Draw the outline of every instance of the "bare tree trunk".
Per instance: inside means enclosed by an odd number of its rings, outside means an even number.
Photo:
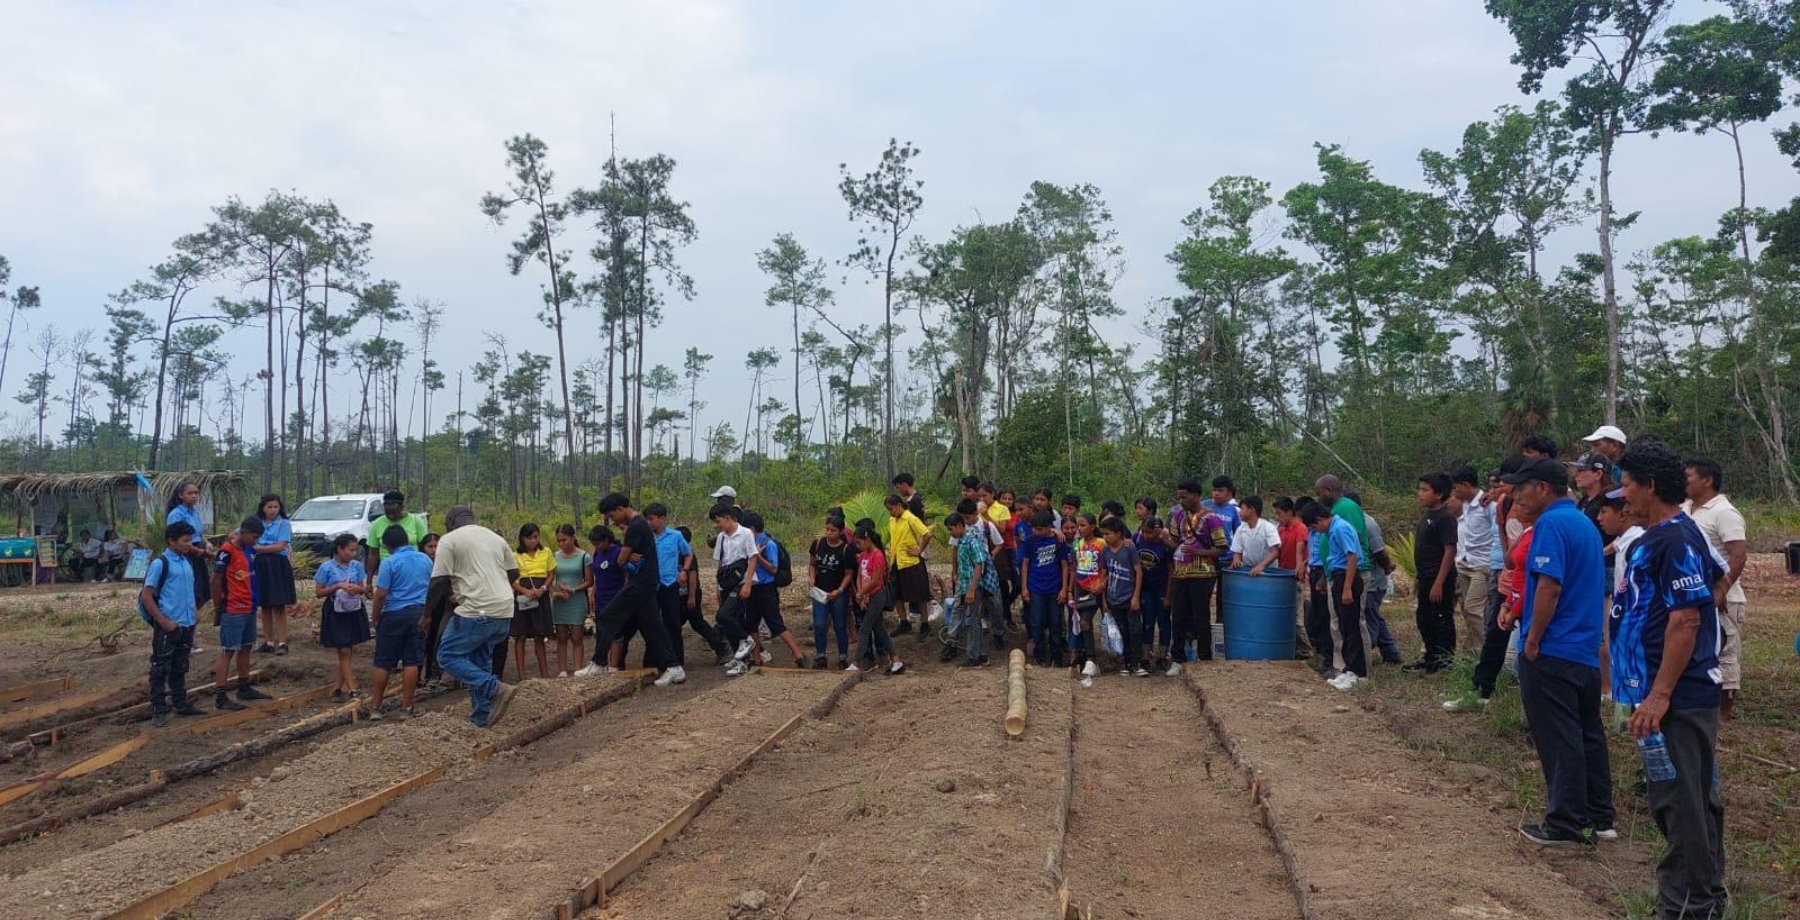
[[[1615,140],[1611,131],[1606,131],[1602,137],[1599,152],[1598,186],[1599,190],[1599,241],[1602,264],[1603,294],[1607,326],[1608,362],[1604,415],[1606,424],[1616,424],[1619,392],[1620,336],[1620,315],[1617,295],[1613,245],[1613,205],[1610,188],[1611,160]]]

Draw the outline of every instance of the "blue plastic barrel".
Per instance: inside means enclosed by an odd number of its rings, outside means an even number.
[[[1296,584],[1294,571],[1270,567],[1254,578],[1248,575],[1248,569],[1230,569],[1223,572],[1224,580],[1225,655],[1228,659],[1284,661],[1292,660],[1295,652],[1295,630]]]

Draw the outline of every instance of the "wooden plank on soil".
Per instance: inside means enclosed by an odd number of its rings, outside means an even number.
[[[555,920],[570,920],[588,908],[605,904],[607,894],[644,866],[668,840],[673,839],[715,800],[731,782],[750,768],[754,760],[770,751],[807,719],[819,719],[829,715],[843,696],[860,678],[860,672],[852,672],[842,678],[826,698],[803,714],[797,715],[781,725],[758,745],[721,774],[717,780],[677,813],[639,841],[631,850],[607,866],[598,877],[584,880],[572,890],[567,903],[557,905],[554,915]]]
[[[304,848],[319,839],[372,817],[393,801],[434,782],[443,776],[456,764],[452,761],[441,764],[304,824],[235,857],[226,860],[160,891],[144,897],[107,916],[106,920],[153,920],[190,903],[224,880],[238,873]],[[644,679],[640,674],[546,721],[555,722],[569,713],[586,714],[598,699],[606,698],[622,688],[627,692],[610,698],[616,699],[636,689]],[[548,733],[531,734],[531,729],[526,729],[496,747],[492,744],[481,749],[487,753],[506,749],[514,739],[526,737],[525,744]],[[336,908],[335,898],[306,915],[310,917],[323,917]],[[357,701],[331,713],[347,715],[354,721]]]
[[[377,813],[389,803],[439,779],[448,771],[450,764],[443,764],[392,785],[376,793],[299,826],[244,853],[185,879],[168,888],[140,899],[109,915],[106,920],[152,920],[188,904],[225,879],[240,872],[296,851],[327,835],[360,822]]]
[[[198,734],[268,717],[280,712],[310,705],[329,698],[336,688],[336,683],[323,685],[301,693],[279,698],[262,705],[249,704],[249,708],[240,711],[226,712],[185,726],[180,730],[186,734]]]
[[[66,673],[59,678],[38,682],[12,686],[0,690],[0,703],[8,703],[58,695],[74,688],[78,682],[74,675]]]
[[[6,805],[49,787],[60,780],[82,776],[112,766],[146,745],[149,739],[149,734],[140,734],[58,770],[20,781],[0,789],[0,805]]]
[[[150,713],[151,705],[148,701],[101,713],[32,733],[26,739],[29,743],[40,746],[57,744],[65,738],[82,733],[104,724],[120,724],[137,719]],[[187,690],[187,696],[190,701],[217,688],[209,683]],[[263,668],[251,671],[252,680],[259,680],[268,676]],[[118,693],[118,688],[108,693]]]
[[[155,825],[152,829],[182,823],[223,811],[236,809],[241,804],[241,792],[236,789],[182,814]]]
[[[126,692],[130,692],[133,688],[115,687],[79,692],[0,714],[0,730],[31,723],[54,716],[59,713],[91,706],[108,698]]]

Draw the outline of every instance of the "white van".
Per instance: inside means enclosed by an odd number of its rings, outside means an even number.
[[[383,515],[383,495],[379,493],[357,493],[313,497],[289,515],[293,531],[293,543],[309,548],[322,557],[330,555],[332,541],[341,534],[350,533],[368,546],[370,524]],[[422,512],[411,512],[411,516],[428,524],[428,515]]]

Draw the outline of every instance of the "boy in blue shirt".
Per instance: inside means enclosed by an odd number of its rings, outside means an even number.
[[[1601,717],[1599,655],[1609,584],[1597,529],[1569,496],[1567,469],[1551,458],[1532,458],[1503,480],[1513,486],[1513,502],[1536,520],[1526,561],[1521,630],[1525,638],[1518,664],[1519,691],[1546,782],[1546,809],[1542,823],[1520,826],[1521,835],[1542,846],[1580,848],[1592,845],[1596,835],[1612,834],[1615,821],[1605,727]]]
[[[194,567],[189,561],[195,529],[183,520],[165,526],[166,551],[149,565],[139,597],[140,615],[154,626],[151,661],[148,679],[154,726],[161,727],[168,724],[170,713],[186,717],[204,715],[203,711],[187,702],[186,680],[197,618],[194,594]]]
[[[1055,517],[1049,510],[1038,510],[1031,517],[1032,534],[1019,544],[1021,592],[1026,605],[1026,621],[1029,635],[1028,652],[1039,666],[1064,666],[1061,610],[1067,600],[1072,554],[1070,547],[1060,539],[1055,529]]]
[[[1353,525],[1320,503],[1310,502],[1301,512],[1301,521],[1321,537],[1314,539],[1314,565],[1319,571],[1318,579],[1325,595],[1324,604],[1315,603],[1313,613],[1315,620],[1311,627],[1316,642],[1324,636],[1324,649],[1330,649],[1330,623],[1336,621],[1343,671],[1327,683],[1337,689],[1347,691],[1368,674],[1362,634],[1361,603],[1364,588],[1359,568],[1360,539]]]
[[[389,554],[378,570],[370,617],[376,641],[374,653],[370,713],[371,720],[382,719],[382,705],[391,671],[397,667],[402,668],[401,711],[405,718],[416,716],[415,695],[420,668],[423,664],[425,625],[423,615],[434,563],[413,546],[409,532],[401,525],[390,525],[382,535],[381,544]]]

